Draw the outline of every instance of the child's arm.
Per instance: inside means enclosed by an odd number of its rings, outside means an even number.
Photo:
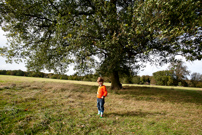
[[[108,93],[105,85],[103,88],[103,91],[104,93],[102,98],[106,97]]]

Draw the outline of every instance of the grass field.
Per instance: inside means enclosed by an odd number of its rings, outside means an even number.
[[[125,85],[123,90],[110,90],[109,85],[111,85],[106,83],[109,95],[106,98],[104,118],[100,118],[96,115],[97,113],[96,100],[97,84],[92,82],[85,82],[60,80],[36,78],[5,76],[0,75],[0,134],[5,135],[9,134],[13,135],[30,134],[107,134],[126,134],[155,135],[163,135],[167,134],[172,135],[182,134],[187,135],[202,135],[202,93],[201,89],[194,88],[172,87],[161,87],[163,88],[144,86],[133,86]]]

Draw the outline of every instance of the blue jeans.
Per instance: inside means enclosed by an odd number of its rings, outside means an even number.
[[[98,111],[99,111],[103,113],[104,111],[104,105],[105,101],[104,98],[97,98],[97,103]]]

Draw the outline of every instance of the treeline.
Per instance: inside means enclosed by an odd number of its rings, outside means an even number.
[[[149,75],[144,76],[144,75],[140,77],[141,76],[126,77],[121,79],[122,84],[123,83],[130,84],[139,84],[154,85],[171,86],[176,86],[193,87],[197,87],[202,88],[202,74],[196,72],[191,74],[191,78],[190,80],[187,78],[183,78],[183,76],[179,77],[181,76],[178,74],[177,75],[172,72],[172,70],[163,70],[165,71],[160,71],[153,73],[153,76],[147,76]]]
[[[79,76],[76,74],[68,76],[69,75],[49,73],[37,72],[33,71],[29,71],[25,72],[27,71],[17,70],[0,70],[0,75],[10,75],[19,76],[34,77],[48,78],[55,79],[71,80],[86,81],[96,81],[98,76],[91,74],[90,74],[83,76]],[[107,79],[106,77],[106,81],[109,81],[108,77]]]
[[[27,71],[17,70],[0,70],[0,75],[11,75],[18,76],[35,77],[47,78],[56,79],[71,80],[84,81],[88,81],[95,82],[99,76],[98,74],[88,74],[83,76],[79,76],[76,72],[74,75],[65,75],[50,73],[37,72],[31,71],[25,72]],[[120,80],[122,82],[120,83],[131,84],[150,84],[151,76],[141,76],[143,77],[137,76],[130,77],[126,76],[122,76]],[[111,83],[110,78],[108,77],[103,77],[105,81]]]
[[[172,86],[176,86],[193,87],[198,87],[202,88],[202,74],[198,73],[195,73],[197,72],[191,74],[190,80],[182,75],[183,74],[176,74],[171,70],[163,70],[165,71],[160,71],[153,73],[153,78],[152,76],[153,80],[152,83],[158,85]]]
[[[193,73],[191,74],[191,78],[190,80],[185,77],[181,74],[175,74],[177,73],[172,71],[174,70],[163,70],[165,71],[160,71],[153,73],[153,76],[144,75],[142,76],[124,76],[120,78],[121,83],[128,84],[135,84],[154,85],[173,86],[196,87],[198,87],[202,88],[202,74],[198,73]],[[45,78],[58,79],[70,80],[85,81],[90,81],[95,82],[99,76],[98,74],[89,74],[84,76],[80,76],[77,74],[72,75],[68,76],[69,75],[64,75],[49,73],[38,72],[30,71],[26,72],[21,70],[0,70],[0,75],[11,75],[18,76],[37,77]],[[105,81],[110,83],[110,78],[108,77],[104,77]]]

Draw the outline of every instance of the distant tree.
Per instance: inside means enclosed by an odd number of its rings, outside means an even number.
[[[68,76],[66,75],[61,75],[60,74],[59,79],[68,80]]]
[[[45,73],[41,72],[37,72],[38,76],[39,77],[45,78],[43,77],[45,77]]]
[[[193,87],[197,87],[197,84],[201,82],[202,82],[202,74],[194,72],[194,73],[191,74],[191,82]]]
[[[54,74],[53,73],[49,73],[48,76],[48,78],[51,78]]]
[[[147,75],[143,75],[140,79],[141,83],[144,84],[150,84],[151,77]]]
[[[186,82],[184,81],[187,80],[187,76],[189,75],[190,71],[189,71],[187,66],[186,66],[184,62],[180,61],[176,61],[178,62],[172,62],[168,67],[168,68],[171,72],[172,73],[172,77],[173,77],[175,81],[174,84],[178,85],[179,82],[182,82],[182,84]]]
[[[33,77],[32,74],[34,73],[32,71],[28,71],[26,75],[29,77]]]
[[[59,74],[55,74],[51,76],[51,79],[60,79],[60,75]]]
[[[24,76],[25,75],[24,71],[20,70],[17,70],[15,75],[18,76]]]
[[[155,85],[156,83],[156,81],[154,77],[152,75],[150,83],[151,85]]]
[[[120,81],[121,83],[128,84],[132,84],[132,80],[133,76],[129,74],[127,75],[120,75],[120,79],[121,77]]]
[[[173,77],[172,72],[168,70],[163,70],[165,71],[158,71],[154,73],[153,74],[153,78],[154,78],[157,85],[171,85],[172,83],[174,78]]]
[[[175,56],[180,54],[188,60],[202,59],[202,46],[201,44],[202,36],[201,32],[202,28],[202,23],[201,11],[202,7],[201,0],[120,0],[0,0],[0,24],[3,30],[7,32],[7,36],[10,40],[7,50],[0,48],[3,53],[7,57],[9,62],[14,57],[20,60],[25,59],[28,69],[33,70],[47,69],[65,73],[71,63],[75,63],[75,69],[85,73],[94,68],[105,76],[109,76],[111,81],[111,88],[121,89],[122,87],[119,78],[119,74],[126,74],[130,72],[135,72],[141,68],[140,62],[144,63],[148,61],[154,63],[156,59],[159,64],[170,62]]]
[[[140,84],[140,76],[135,76],[132,78],[132,82],[135,84]]]
[[[68,80],[73,80],[73,76],[71,74],[68,78]]]
[[[13,70],[10,72],[12,73],[10,74],[15,76],[16,75],[18,71],[17,70]]]
[[[5,70],[0,70],[0,74],[2,75],[6,75],[7,73],[7,71]]]
[[[168,76],[168,78],[167,85],[170,86],[174,85],[174,81],[173,76]]]
[[[8,70],[6,73],[6,75],[11,75],[11,71]]]
[[[108,77],[103,77],[105,82],[111,83],[111,79]],[[96,80],[97,80],[97,79],[96,78]]]

